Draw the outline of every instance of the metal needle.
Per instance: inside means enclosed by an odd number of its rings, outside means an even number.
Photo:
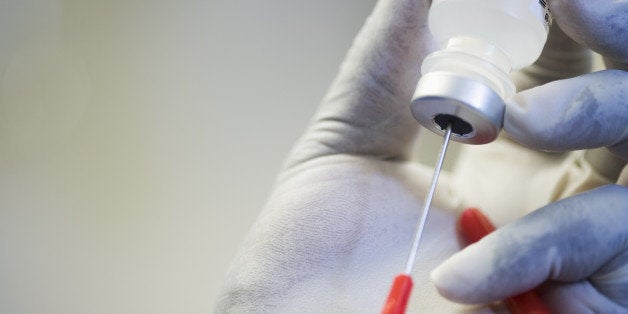
[[[405,271],[406,274],[410,274],[414,263],[421,239],[431,204],[434,195],[438,180],[446,153],[452,131],[450,126],[448,126],[444,137],[439,157],[435,168],[430,187],[425,199],[423,211],[415,232],[413,245],[408,259]]]

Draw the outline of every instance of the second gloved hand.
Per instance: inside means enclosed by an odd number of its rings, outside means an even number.
[[[419,76],[420,61],[436,47],[427,26],[428,0],[383,1],[379,2],[357,37],[328,93],[308,129],[289,155],[268,202],[250,231],[232,265],[216,309],[220,313],[363,313],[374,312],[382,308],[392,277],[403,269],[411,244],[413,233],[433,169],[412,161],[410,152],[419,126],[411,116],[408,106]],[[463,307],[440,297],[428,279],[429,271],[444,258],[459,249],[455,233],[455,214],[442,210],[454,208],[460,202],[451,191],[447,173],[443,173],[440,181],[442,188],[436,194],[430,220],[422,245],[421,258],[414,269],[415,291],[410,306],[426,311],[454,311]]]
[[[440,292],[449,299],[464,303],[487,303],[526,291],[545,283],[541,288],[542,297],[555,312],[566,313],[616,313],[628,311],[628,202],[628,188],[617,185],[609,185],[549,205],[536,211],[522,219],[499,229],[475,244],[458,253],[434,270],[432,278]]]

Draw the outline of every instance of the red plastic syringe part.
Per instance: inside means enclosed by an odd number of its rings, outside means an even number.
[[[398,274],[395,278],[388,297],[383,310],[382,309],[382,314],[401,314],[405,313],[411,290],[413,285],[411,277],[407,274]]]

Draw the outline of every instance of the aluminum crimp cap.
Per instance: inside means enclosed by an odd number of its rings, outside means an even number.
[[[505,105],[501,97],[485,84],[471,78],[445,72],[432,72],[421,77],[416,89],[411,106],[411,110],[414,116],[419,123],[436,134],[443,135],[448,124],[452,125],[452,140],[469,144],[484,144],[495,140],[502,129]]]

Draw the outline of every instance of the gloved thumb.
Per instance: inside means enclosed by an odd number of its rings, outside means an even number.
[[[463,303],[485,303],[495,301],[530,290],[548,281],[561,283],[565,293],[556,295],[574,302],[589,302],[588,306],[609,309],[605,303],[628,306],[625,294],[628,289],[628,228],[628,188],[617,185],[609,185],[553,203],[530,214],[522,219],[503,227],[451,257],[432,272],[432,280],[442,295],[451,300]],[[578,299],[568,293],[582,293],[582,284],[596,296],[604,295],[604,298]],[[578,285],[579,289],[570,289],[571,284]]]
[[[624,159],[628,159],[628,102],[625,94],[628,89],[628,72],[617,70],[606,70],[569,79],[556,81],[518,93],[512,99],[506,108],[504,128],[515,141],[534,149],[553,151],[563,151],[606,147]]]

